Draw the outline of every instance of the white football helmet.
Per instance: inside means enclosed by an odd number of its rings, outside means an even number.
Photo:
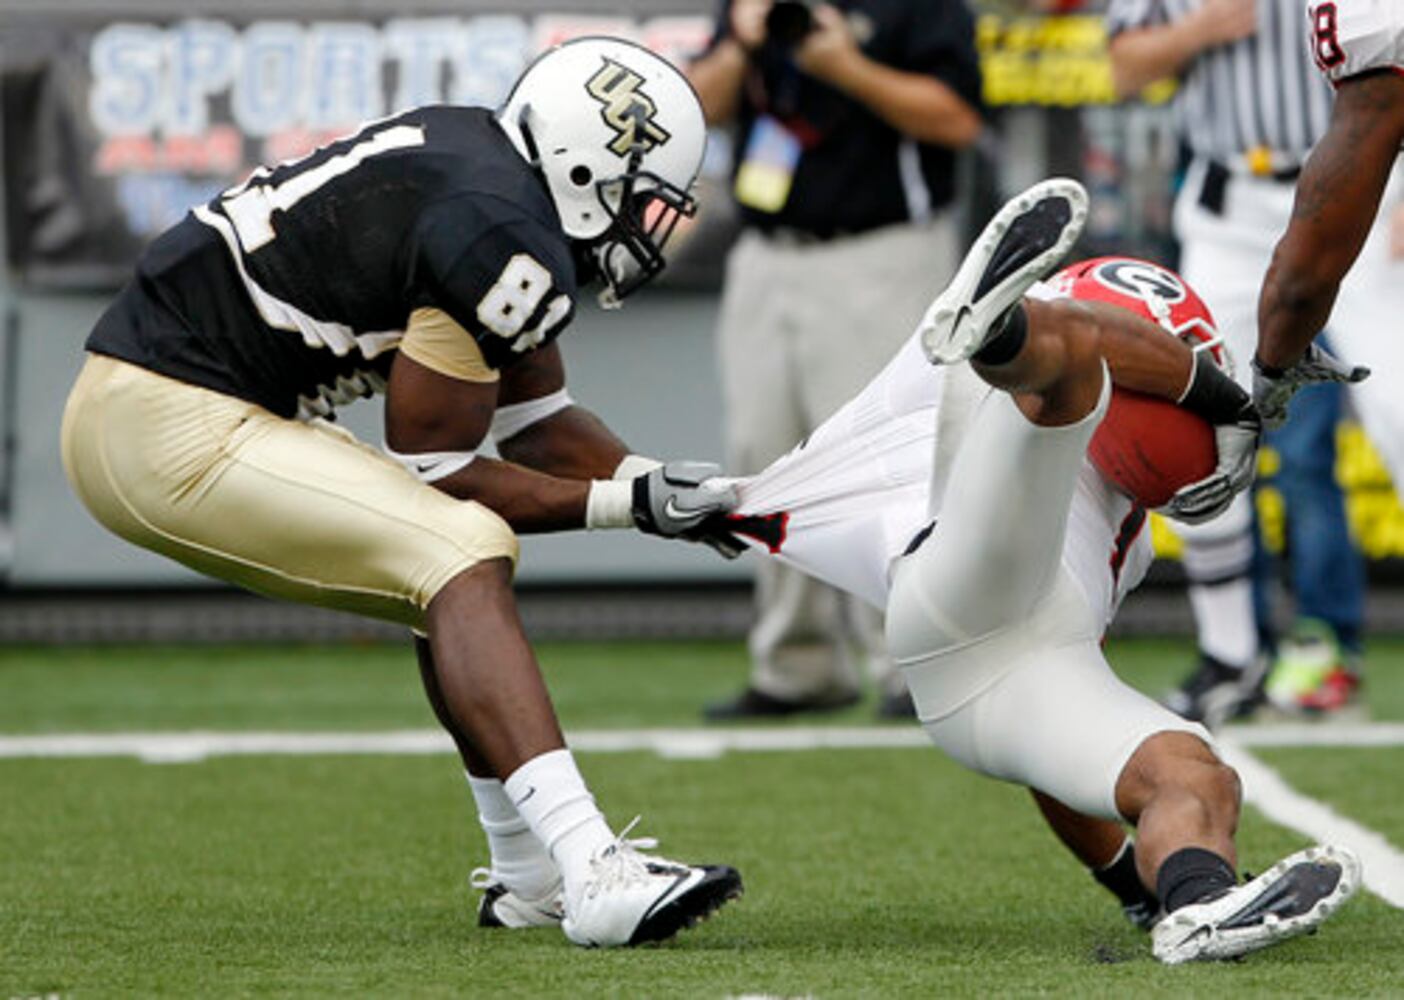
[[[615,38],[585,36],[546,51],[527,67],[498,112],[497,119],[520,153],[541,173],[556,207],[566,236],[582,245],[604,285],[600,302],[611,306],[657,275],[664,267],[663,249],[680,217],[693,215],[697,205],[689,191],[699,171],[705,146],[706,129],[700,101],[687,79],[669,62],[639,45]]]

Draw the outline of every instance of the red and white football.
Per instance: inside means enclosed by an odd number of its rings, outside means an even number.
[[[1106,416],[1094,434],[1087,452],[1093,464],[1116,488],[1144,507],[1162,507],[1176,491],[1211,474],[1218,460],[1213,430],[1209,422],[1171,402],[1115,387]],[[1222,369],[1228,365],[1210,310],[1177,274],[1150,262],[1124,257],[1104,257],[1080,262],[1059,273],[1049,282],[1060,292],[1074,299],[1107,302],[1129,309],[1194,347],[1209,351]]]

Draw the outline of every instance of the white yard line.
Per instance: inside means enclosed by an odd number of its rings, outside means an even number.
[[[1319,841],[1345,845],[1358,852],[1364,863],[1366,886],[1395,907],[1404,908],[1404,854],[1383,837],[1291,788],[1275,771],[1249,753],[1247,747],[1379,747],[1404,745],[1404,723],[1380,723],[1357,725],[1290,725],[1228,727],[1219,734],[1220,750],[1244,780],[1245,799],[1277,823]],[[370,732],[201,732],[70,734],[0,737],[0,759],[38,758],[134,757],[149,763],[189,763],[222,756],[257,755],[421,755],[453,752],[450,739],[438,729]],[[728,752],[793,752],[826,749],[930,748],[926,735],[917,726],[871,727],[797,727],[606,730],[583,730],[569,733],[569,742],[578,752],[651,752],[673,759],[714,759]]]
[[[1379,834],[1341,815],[1328,806],[1293,789],[1271,768],[1231,741],[1221,741],[1220,750],[1226,762],[1237,770],[1243,782],[1245,800],[1274,822],[1303,834],[1318,842],[1347,846],[1355,851],[1362,860],[1365,886],[1394,907],[1404,909],[1404,854]]]
[[[215,731],[84,733],[0,737],[0,758],[91,757],[134,757],[151,762],[187,762],[232,755],[420,755],[452,752],[452,743],[441,730],[413,730],[354,732],[245,732]],[[568,735],[572,747],[583,752],[654,752],[669,758],[713,758],[729,752],[918,748],[931,746],[918,726],[866,727],[794,727],[695,728],[574,731]],[[1221,740],[1241,746],[1283,747],[1300,746],[1380,747],[1404,745],[1404,723],[1378,723],[1359,725],[1293,725],[1228,727],[1220,733]]]

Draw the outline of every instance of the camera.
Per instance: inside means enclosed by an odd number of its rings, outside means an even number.
[[[767,39],[781,48],[789,49],[795,47],[814,27],[813,9],[818,6],[820,0],[775,0],[766,17]]]

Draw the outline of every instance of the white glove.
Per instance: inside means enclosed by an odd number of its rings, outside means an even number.
[[[1252,397],[1266,427],[1273,429],[1280,428],[1287,418],[1288,405],[1293,396],[1307,385],[1322,383],[1359,383],[1370,375],[1370,369],[1362,366],[1348,366],[1315,344],[1310,344],[1302,358],[1283,372],[1269,374],[1255,357],[1252,364],[1253,379]]]

